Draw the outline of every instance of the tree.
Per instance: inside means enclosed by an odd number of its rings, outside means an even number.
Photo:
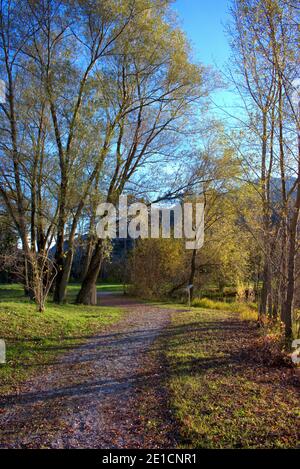
[[[134,185],[137,192],[145,192],[145,167],[150,163],[163,170],[164,165],[171,163],[177,153],[180,137],[188,134],[191,124],[188,120],[196,104],[206,94],[202,82],[202,69],[189,62],[188,48],[184,34],[166,22],[160,10],[157,12],[152,10],[151,15],[147,17],[147,26],[133,47],[126,45],[121,57],[115,60],[116,74],[119,80],[118,87],[131,105],[123,114],[117,126],[113,149],[108,153],[106,201],[114,203],[124,191],[129,190],[130,184]],[[90,304],[102,263],[102,240],[98,239],[77,299],[78,303]],[[151,33],[151,28],[155,28],[155,34]],[[142,181],[137,178],[142,173]]]
[[[299,30],[295,27],[297,14],[292,4],[284,0],[276,1],[262,0],[258,1],[246,0],[234,2],[232,11],[233,25],[231,30],[232,46],[236,68],[233,73],[234,79],[243,101],[245,114],[249,118],[245,126],[243,156],[254,185],[260,188],[258,192],[261,198],[261,243],[264,262],[262,275],[263,283],[260,306],[260,317],[276,315],[280,304],[282,318],[285,324],[286,336],[291,338],[292,330],[292,308],[295,283],[295,267],[297,228],[299,214],[297,200],[297,194],[299,167],[299,150],[297,140],[298,117],[291,100],[292,84],[297,75],[297,43],[299,39]],[[274,255],[279,242],[281,246],[278,264],[274,265]],[[260,141],[260,159],[254,152],[249,150],[250,143],[254,149]],[[260,168],[260,175],[255,172],[255,164]],[[275,181],[280,180],[279,188]]]
[[[146,160],[155,155],[154,139],[159,153],[160,135],[172,130],[168,126],[182,114],[188,94],[191,100],[195,98],[194,92],[187,93],[200,84],[199,69],[188,62],[184,36],[166,20],[169,1],[145,0],[123,1],[109,0],[93,2],[75,1],[69,3],[53,0],[38,1],[1,1],[0,30],[1,75],[5,79],[7,87],[7,102],[1,106],[1,196],[20,236],[24,256],[30,260],[31,268],[37,268],[39,262],[31,262],[33,257],[47,255],[54,239],[56,246],[55,260],[57,271],[54,298],[59,303],[63,301],[72,263],[78,226],[86,216],[85,208],[99,187],[106,186],[105,197],[113,197],[124,188],[126,182]],[[175,52],[171,50],[171,43],[176,44]],[[107,182],[107,177],[111,177],[111,188]]]

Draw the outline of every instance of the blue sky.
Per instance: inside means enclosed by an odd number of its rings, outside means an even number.
[[[230,0],[176,0],[173,7],[178,13],[180,24],[187,34],[193,46],[195,53],[195,57],[202,62],[206,64],[212,64],[216,63],[219,68],[228,58],[230,52],[224,31],[224,25],[229,17],[228,13]]]
[[[230,49],[225,31],[225,25],[230,19],[230,15],[229,11],[231,0],[176,0],[173,5],[173,9],[177,12],[179,24],[186,33],[192,45],[194,52],[194,59],[207,65],[211,65],[221,70],[229,59],[230,53]],[[217,106],[226,107],[229,112],[232,112],[236,105],[236,99],[230,91],[222,90],[213,94],[213,99]],[[221,111],[217,109],[217,114],[224,118],[225,114]]]

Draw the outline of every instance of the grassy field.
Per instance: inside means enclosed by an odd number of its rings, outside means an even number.
[[[253,303],[247,303],[232,301],[234,302],[225,302],[217,301],[206,298],[195,298],[192,303],[194,307],[207,309],[212,310],[218,310],[231,312],[236,314],[243,320],[251,320],[256,321],[258,318],[258,308],[257,304]]]
[[[0,338],[5,339],[7,350],[6,354],[7,364],[0,364],[0,394],[15,390],[22,381],[39,370],[41,366],[51,362],[57,355],[64,352],[70,348],[84,342],[87,337],[100,331],[106,326],[115,322],[120,319],[122,312],[116,308],[79,306],[70,304],[58,306],[48,302],[45,313],[37,313],[34,305],[24,297],[22,287],[18,285],[0,285]]]
[[[178,425],[180,437],[180,447],[185,448],[295,448],[299,443],[299,428],[297,424],[300,416],[299,395],[296,387],[291,382],[291,370],[278,366],[267,366],[262,363],[257,363],[254,357],[255,342],[260,336],[255,324],[248,321],[241,321],[238,315],[229,311],[202,309],[193,309],[189,311],[182,310],[173,314],[172,324],[162,340],[162,346],[168,366],[167,385],[169,391],[170,405]]]
[[[206,298],[195,298],[192,303],[192,306],[190,307],[185,303],[171,303],[168,301],[156,301],[146,302],[158,306],[162,306],[168,309],[180,309],[184,310],[197,312],[199,308],[203,309],[207,309],[213,311],[225,311],[234,313],[238,317],[242,320],[251,321],[256,321],[258,318],[257,305],[253,303],[248,303],[232,302],[228,303],[220,301],[217,301]]]
[[[98,285],[97,286],[97,291],[100,292],[107,292],[122,293],[124,290],[124,286],[121,284],[106,283],[102,283]],[[76,296],[79,291],[80,287],[80,284],[72,283],[71,282],[68,286],[67,291],[67,299],[70,303],[71,302],[75,301]]]

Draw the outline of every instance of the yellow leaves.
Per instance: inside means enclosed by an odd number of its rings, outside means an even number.
[[[189,84],[189,83],[200,84],[201,80],[202,73],[201,67],[191,63],[189,56],[190,51],[189,46],[183,33],[178,29],[174,29],[176,30],[171,31],[169,38],[169,45],[170,51],[169,64],[168,79],[169,83],[176,83],[180,82],[184,83]]]
[[[181,275],[184,264],[184,257],[185,253],[184,246],[181,240],[167,239],[148,239],[139,241],[132,255],[131,263],[132,279],[135,291],[145,296],[156,297],[164,296],[174,285],[174,284]]]

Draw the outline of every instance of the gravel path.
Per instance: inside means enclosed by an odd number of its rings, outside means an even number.
[[[41,375],[24,384],[19,395],[6,396],[0,416],[0,447],[27,448],[134,448],[144,447],[161,448],[173,446],[172,427],[166,408],[166,397],[162,382],[162,366],[156,354],[151,354],[154,342],[169,322],[170,310],[163,309],[108,295],[103,299],[106,305],[120,305],[126,308],[127,312],[119,323],[111,327],[101,335],[95,336],[85,344],[58,359],[55,363],[43,370]],[[157,415],[160,419],[159,424],[151,425]]]

